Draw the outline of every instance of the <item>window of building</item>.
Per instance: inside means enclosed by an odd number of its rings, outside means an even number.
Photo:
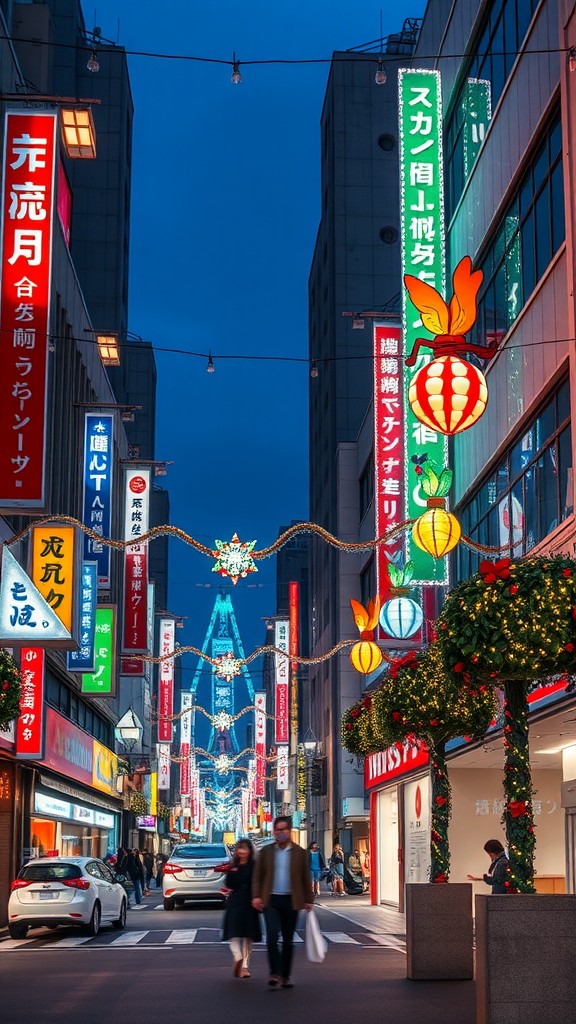
[[[46,702],[53,707],[62,715],[76,724],[112,750],[114,747],[112,724],[87,705],[78,694],[73,691],[61,680],[48,669],[46,676]]]
[[[376,591],[376,567],[374,557],[372,557],[361,572],[360,577],[360,599],[365,608],[367,607],[369,602],[375,597]]]
[[[525,303],[565,238],[565,227],[560,115],[558,111],[549,123],[530,163],[519,183],[517,190],[493,235],[491,244],[481,264],[484,278],[478,301],[478,318],[475,326],[469,333],[470,339],[479,344],[499,344],[518,316]]]
[[[509,557],[522,557],[539,543],[573,512],[572,458],[569,383],[566,378],[510,448],[497,468],[482,483],[458,513],[463,533],[477,543],[507,549]],[[460,544],[456,550],[456,571],[458,579],[466,578],[476,571],[482,556]]]
[[[361,473],[359,482],[360,500],[360,519],[362,520],[367,511],[374,499],[374,479],[375,475],[374,460],[374,454],[372,451]]]
[[[454,212],[473,167],[490,122],[492,110],[496,107],[528,28],[540,0],[494,0],[486,5],[487,9],[470,55],[462,82],[446,124],[444,138],[446,161],[446,207],[449,219]]]

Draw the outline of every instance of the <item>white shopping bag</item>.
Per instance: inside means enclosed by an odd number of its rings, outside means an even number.
[[[327,943],[321,932],[316,913],[312,910],[306,914],[305,941],[305,947],[307,959],[314,963],[322,963],[325,958],[327,950]]]

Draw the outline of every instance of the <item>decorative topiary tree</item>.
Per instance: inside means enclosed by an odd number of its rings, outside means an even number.
[[[392,663],[389,674],[379,688],[348,710],[343,718],[342,733],[344,745],[355,753],[367,754],[407,740],[415,744],[425,743],[431,758],[431,860],[430,881],[447,882],[449,875],[448,827],[451,813],[451,791],[447,772],[445,748],[449,740],[460,736],[481,739],[497,711],[493,688],[487,685],[469,685],[461,679],[456,682],[445,673],[440,650],[435,643],[418,654],[412,652]]]
[[[5,649],[0,648],[0,728],[6,728],[8,724],[19,716],[21,689],[21,676],[20,671],[13,658]]]
[[[469,686],[489,684],[503,689],[505,698],[504,746],[505,750],[504,781],[505,808],[503,816],[509,851],[512,888],[518,892],[531,893],[535,891],[533,882],[535,841],[532,799],[533,794],[528,745],[528,694],[535,679],[549,675],[574,672],[576,665],[576,560],[559,556],[552,558],[532,558],[512,562],[508,559],[482,562],[478,573],[460,584],[449,594],[437,624],[438,641],[444,662],[455,681],[459,679]]]

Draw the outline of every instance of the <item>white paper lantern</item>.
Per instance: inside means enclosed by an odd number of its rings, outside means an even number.
[[[390,636],[396,639],[406,639],[412,636],[421,628],[423,621],[423,611],[418,603],[407,597],[398,597],[387,601],[381,609],[379,620],[382,629]]]

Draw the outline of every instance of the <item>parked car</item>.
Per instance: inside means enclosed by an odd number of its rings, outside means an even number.
[[[189,900],[216,900],[225,903],[225,895],[221,893],[229,863],[229,851],[224,843],[185,843],[176,847],[164,866],[162,880],[164,909],[169,911]]]
[[[127,898],[124,888],[107,865],[101,859],[89,857],[46,857],[27,861],[12,884],[8,906],[8,926],[11,937],[15,939],[25,938],[29,928],[64,925],[82,925],[92,937],[97,935],[102,922],[110,922],[116,929],[124,929],[126,922]]]

